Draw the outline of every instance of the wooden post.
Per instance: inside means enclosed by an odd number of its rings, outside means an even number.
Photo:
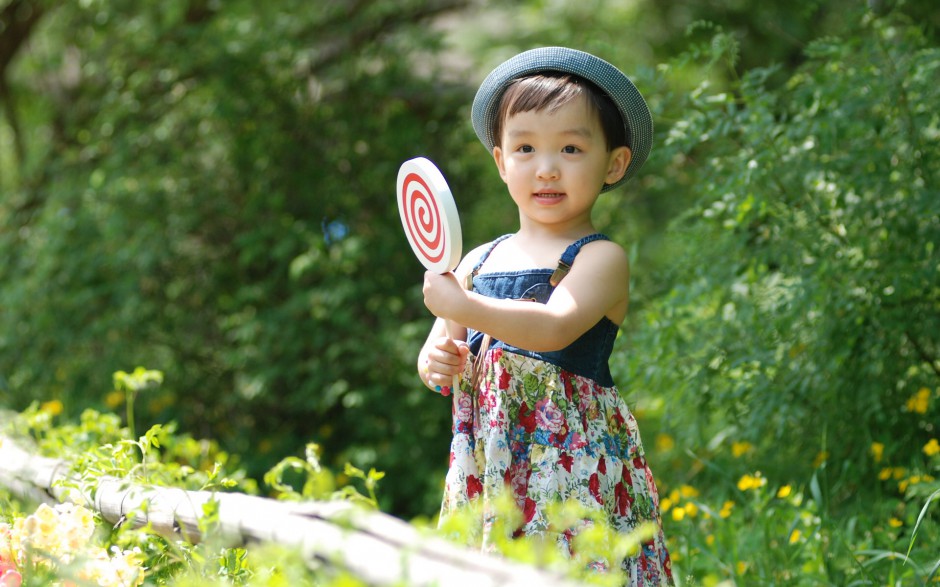
[[[212,500],[218,503],[219,532],[224,540],[233,544],[268,542],[298,548],[308,563],[326,565],[346,570],[369,584],[425,586],[438,585],[465,585],[503,587],[574,587],[574,583],[558,575],[461,547],[436,537],[424,535],[408,523],[383,513],[365,510],[347,502],[288,502],[236,493],[219,493],[137,485],[111,476],[101,479],[90,494],[77,494],[68,482],[70,467],[65,461],[34,455],[20,448],[11,439],[0,436],[0,484],[22,499],[33,501],[70,501],[95,509],[109,524],[129,523],[139,526],[150,524],[155,531],[196,543],[203,539],[199,526],[204,504]]]

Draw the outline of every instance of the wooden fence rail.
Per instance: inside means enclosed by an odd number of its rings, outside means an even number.
[[[460,586],[575,587],[573,583],[555,574],[463,548],[438,538],[424,535],[406,522],[380,512],[366,511],[346,502],[288,502],[236,493],[218,493],[132,484],[117,478],[104,478],[86,495],[75,495],[69,462],[40,456],[23,449],[12,439],[0,436],[0,483],[21,499],[37,502],[71,501],[95,508],[108,523],[150,524],[155,531],[196,543],[202,539],[199,523],[205,502],[215,500],[218,504],[219,531],[223,538],[235,543],[268,542],[299,548],[308,563],[346,570],[371,585]]]

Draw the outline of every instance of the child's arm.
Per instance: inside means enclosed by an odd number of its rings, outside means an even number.
[[[598,241],[585,246],[579,254],[570,272],[555,290],[547,304],[490,298],[462,289],[453,275],[440,275],[426,273],[424,290],[426,306],[436,315],[488,334],[511,345],[536,352],[558,350],[569,345],[606,315],[618,324],[625,314],[629,292],[629,266],[626,254],[620,246],[608,241]]]
[[[453,384],[453,376],[462,373],[470,349],[465,341],[467,337],[467,328],[457,323],[438,318],[434,323],[418,356],[417,363],[418,374],[424,384],[432,390],[439,391],[438,387],[443,388]],[[462,261],[451,277],[462,281],[471,270],[473,265],[485,249],[485,244],[470,252]]]

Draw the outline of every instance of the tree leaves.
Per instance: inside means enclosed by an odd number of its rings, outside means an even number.
[[[654,327],[637,330],[635,344],[638,351],[670,340],[666,356],[661,348],[650,354],[650,365],[672,360],[679,372],[663,380],[658,390],[680,407],[692,402],[714,411],[714,427],[732,427],[751,441],[763,440],[764,457],[788,467],[823,441],[815,431],[826,429],[839,441],[825,450],[862,465],[852,475],[864,476],[868,465],[856,452],[876,439],[893,439],[900,446],[922,446],[925,421],[904,416],[902,396],[922,386],[936,387],[940,345],[937,336],[938,263],[931,244],[940,236],[940,200],[929,184],[938,171],[937,144],[924,141],[935,116],[919,106],[940,98],[924,72],[935,71],[940,56],[914,28],[874,19],[849,36],[817,41],[807,54],[812,58],[778,90],[766,87],[769,70],[754,70],[731,87],[735,100],[706,87],[687,96],[684,120],[671,129],[666,148],[700,162],[690,171],[700,199],[673,227],[675,238],[685,242],[677,262],[675,295],[656,303]],[[684,408],[667,409],[674,429],[695,428]],[[684,317],[663,322],[666,316]]]

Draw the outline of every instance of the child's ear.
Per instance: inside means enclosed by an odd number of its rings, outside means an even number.
[[[632,151],[627,146],[622,146],[614,149],[610,152],[608,171],[605,180],[605,184],[609,185],[615,183],[621,179],[625,173],[632,159]]]
[[[505,164],[502,151],[499,146],[495,146],[492,153],[501,178],[502,178],[505,183],[507,180],[505,168]]]

